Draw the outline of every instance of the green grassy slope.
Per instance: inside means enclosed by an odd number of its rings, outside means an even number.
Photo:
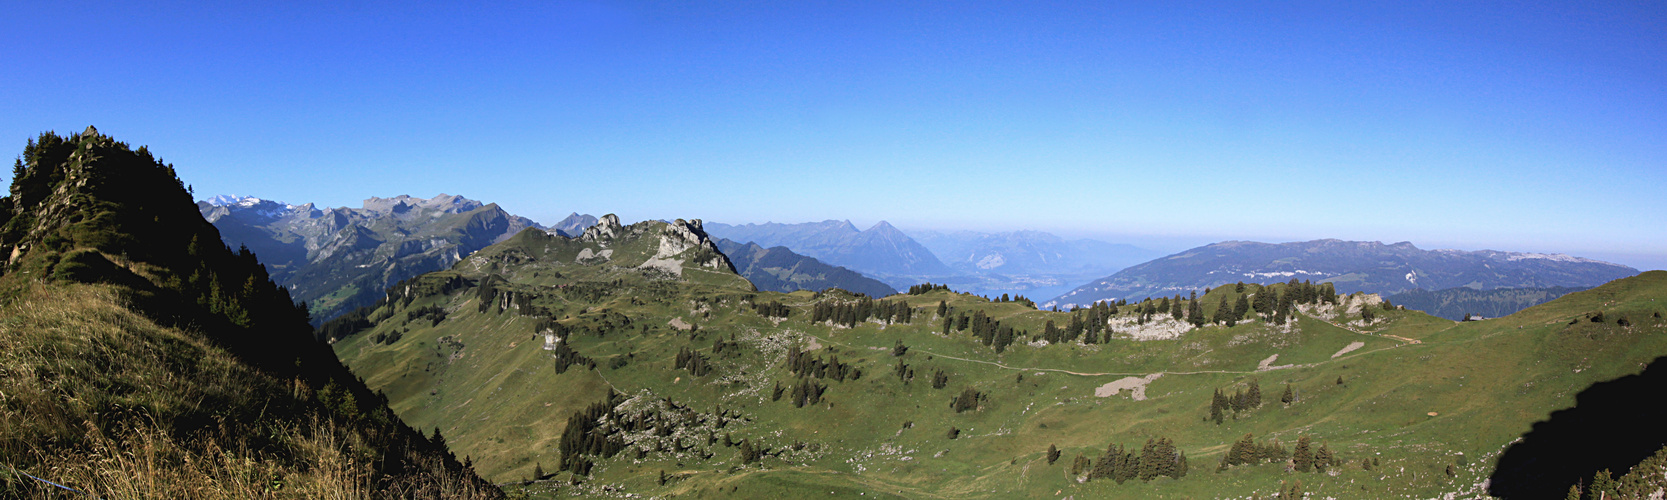
[[[373,328],[336,343],[336,352],[373,386],[385,390],[399,414],[421,427],[439,427],[482,473],[502,482],[556,472],[569,416],[615,391],[623,395],[617,413],[641,416],[671,436],[626,432],[631,447],[611,458],[593,457],[595,468],[575,486],[566,472],[519,489],[529,495],[614,492],[723,498],[856,492],[929,498],[1085,496],[1184,498],[1268,495],[1299,480],[1310,494],[1340,497],[1428,497],[1450,492],[1475,494],[1501,449],[1592,383],[1636,372],[1667,348],[1656,299],[1667,299],[1667,272],[1644,273],[1498,319],[1461,324],[1412,311],[1377,311],[1376,322],[1359,320],[1368,297],[1347,297],[1342,305],[1303,306],[1288,325],[1272,325],[1257,315],[1234,326],[1209,325],[1166,338],[1143,341],[1168,319],[1137,326],[1132,304],[1110,319],[1118,333],[1102,344],[1032,342],[1049,321],[1066,326],[1074,313],[1045,311],[943,291],[889,297],[878,304],[908,303],[913,322],[862,321],[853,327],[810,321],[816,304],[857,304],[841,294],[755,292],[712,268],[675,279],[637,266],[649,240],[616,245],[612,263],[579,263],[579,242],[525,234],[425,280],[456,280],[458,289],[390,299]],[[1078,454],[1098,462],[1108,443],[1139,447],[1154,438],[1170,438],[1189,461],[1190,473],[1181,479],[1082,482],[1069,471]],[[1261,442],[1277,438],[1288,451],[1301,436],[1335,451],[1343,463],[1330,474],[1287,472],[1278,463],[1215,469],[1233,442],[1248,432]],[[862,373],[859,379],[814,378],[828,389],[819,402],[798,408],[791,401],[791,387],[809,380],[788,372],[791,347],[826,361],[833,356]],[[962,329],[942,334],[939,301],[955,316],[979,312],[1021,332],[1021,339],[1000,353]],[[1262,389],[1264,405],[1209,422],[1212,394],[1246,389],[1253,380]],[[559,332],[571,348],[596,362],[557,374],[543,332]],[[481,308],[480,282],[506,277],[520,305]],[[1139,401],[1128,391],[1100,398],[1094,389],[1128,378],[1153,376]],[[679,351],[693,348],[715,368],[703,377],[674,366]],[[724,436],[770,449],[760,463],[744,463],[739,447],[725,447]],[[955,412],[950,400],[969,387],[984,394],[975,411]],[[1239,293],[1224,286],[1199,298],[1208,317],[1223,296],[1235,301]],[[762,316],[753,306],[775,301],[792,310],[785,320]],[[443,321],[410,317],[412,311],[435,306],[448,311]],[[1044,453],[1051,443],[1063,454],[1049,466]],[[1298,398],[1287,406],[1279,401],[1287,384]],[[907,382],[896,375],[899,362],[915,373]],[[938,370],[950,379],[940,390],[931,383]],[[1608,321],[1594,324],[1585,317],[1600,310]],[[777,383],[790,395],[773,400]],[[909,349],[894,357],[899,341]]]

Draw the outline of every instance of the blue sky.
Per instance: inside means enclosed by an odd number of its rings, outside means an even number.
[[[671,4],[533,2],[494,7],[433,3],[268,5],[35,2],[9,6],[0,27],[6,74],[0,84],[0,137],[19,153],[26,139],[44,130],[75,132],[89,124],[171,160],[200,197],[228,193],[331,206],[356,206],[367,196],[463,194],[548,223],[574,211],[636,219],[682,217],[734,223],[850,219],[862,227],[883,219],[905,228],[1040,230],[1170,250],[1221,239],[1284,241],[1326,238],[1415,242],[1419,247],[1564,252],[1655,269],[1667,263],[1667,3],[1408,2],[1385,8],[1363,2],[1212,4],[794,2]]]

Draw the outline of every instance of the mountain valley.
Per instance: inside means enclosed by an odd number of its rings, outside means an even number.
[[[27,148],[0,225],[0,242],[14,255],[1,276],[0,359],[0,454],[32,475],[0,473],[0,493],[36,499],[52,495],[36,472],[112,497],[186,496],[190,484],[213,482],[212,497],[275,496],[275,484],[309,498],[345,488],[349,497],[804,497],[813,495],[954,498],[1067,497],[1211,497],[1420,498],[1443,497],[1561,498],[1571,485],[1639,497],[1667,488],[1667,435],[1653,430],[1662,408],[1627,395],[1658,390],[1667,349],[1667,274],[1559,255],[1449,251],[1336,240],[1276,245],[1228,241],[1135,265],[1079,292],[1093,301],[1041,304],[1016,296],[985,297],[940,282],[893,286],[785,247],[717,238],[698,218],[635,222],[576,214],[549,228],[466,197],[370,198],[361,209],[318,209],[244,197],[212,198],[193,207],[172,168],[90,129],[78,137],[43,136]],[[775,242],[798,230],[821,235],[826,255],[899,266],[954,267],[884,223],[866,232],[831,224],[740,226]],[[383,285],[314,328],[297,301],[309,275],[364,288]],[[1039,247],[961,235],[1026,272],[1070,271]],[[152,462],[99,463],[95,456],[131,447],[161,453]],[[1401,301],[1437,310],[1472,308],[1486,319],[1460,322],[1409,309]],[[1595,439],[1567,422],[1570,415],[1612,415]],[[884,242],[913,251],[875,259]],[[1064,243],[1037,233],[1011,239]],[[1574,445],[1602,453],[1551,453]]]

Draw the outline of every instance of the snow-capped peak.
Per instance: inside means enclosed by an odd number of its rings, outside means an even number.
[[[295,206],[282,202],[270,200],[266,200],[251,196],[233,195],[218,195],[204,201],[215,206],[234,206],[248,208],[265,205],[273,205],[282,206],[286,209],[293,209]]]
[[[254,214],[261,218],[268,219],[280,218],[294,212],[299,207],[286,203],[249,196],[229,195],[217,195],[204,201],[218,207],[224,207],[235,213],[248,214]]]

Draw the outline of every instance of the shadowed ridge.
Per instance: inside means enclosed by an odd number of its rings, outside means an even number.
[[[171,497],[186,487],[204,496],[231,485],[178,484],[192,469],[209,476],[237,474],[237,460],[255,461],[272,475],[318,470],[320,457],[338,453],[348,462],[342,477],[321,479],[345,489],[365,488],[359,495],[498,497],[502,495],[447,452],[442,438],[430,439],[398,420],[379,393],[373,392],[343,366],[328,347],[314,339],[305,308],[291,302],[288,292],[272,283],[263,265],[246,249],[234,252],[221,245],[218,231],[204,219],[171,165],[155,159],[144,146],[135,150],[90,128],[71,138],[48,132],[29,142],[15,166],[10,196],[0,200],[0,250],[8,257],[0,271],[0,299],[20,322],[39,314],[45,297],[61,297],[87,312],[4,331],[6,384],[4,404],[0,460],[21,469],[76,464],[89,469],[93,490],[116,488],[135,471],[160,475],[139,495]],[[138,469],[90,458],[106,449],[159,453],[161,458]],[[20,497],[39,485],[0,481],[0,496]],[[223,359],[214,372],[225,376],[204,376],[205,360]],[[249,494],[225,488],[218,493],[235,498]],[[189,456],[209,457],[211,464],[190,463]],[[57,439],[64,434],[89,436],[81,439]]]
[[[1574,407],[1553,412],[1549,419],[1534,424],[1531,430],[1504,451],[1490,480],[1489,494],[1510,500],[1564,498],[1569,486],[1584,481],[1589,482],[1595,473],[1606,469],[1618,475],[1667,445],[1667,410],[1659,397],[1667,391],[1667,356],[1657,358],[1641,373],[1594,384],[1579,393]]]

